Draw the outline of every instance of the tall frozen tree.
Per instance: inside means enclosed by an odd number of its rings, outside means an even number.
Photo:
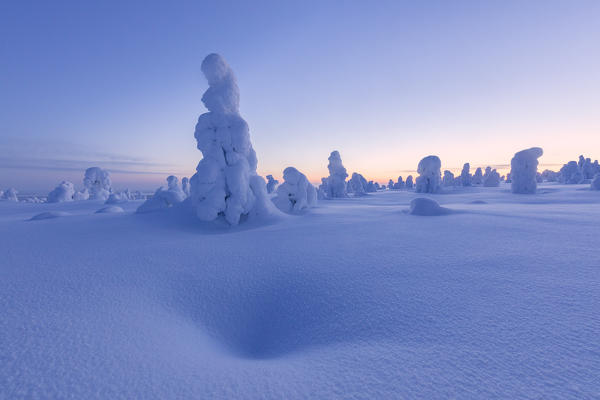
[[[327,179],[326,191],[327,190],[326,194],[328,198],[342,198],[347,197],[346,182],[348,175],[345,168],[342,163],[341,157],[339,151],[332,151],[328,159],[329,161],[328,168],[330,176]]]
[[[202,96],[202,102],[209,111],[199,116],[194,135],[197,141],[197,148],[202,152],[203,158],[196,167],[196,172],[190,180],[190,194],[191,202],[199,219],[211,222],[221,216],[231,225],[237,225],[241,218],[254,214],[268,213],[272,208],[268,198],[264,179],[257,174],[257,158],[251,143],[248,125],[239,113],[239,91],[234,73],[222,57],[217,54],[210,54],[203,60],[201,68],[210,86]]]
[[[436,193],[440,190],[441,182],[441,162],[438,156],[431,155],[424,158],[419,162],[417,171],[419,175],[416,180],[416,192],[421,193]]]
[[[469,163],[465,163],[461,172],[460,179],[461,177],[462,186],[471,186],[471,182],[470,165]]]
[[[112,190],[111,185],[112,184],[110,174],[107,170],[102,169],[98,167],[92,167],[85,170],[84,181],[84,187],[88,190],[90,200],[99,200],[106,201],[110,195]]]
[[[454,186],[455,179],[454,175],[451,171],[447,170],[444,171],[443,180],[443,184],[445,187],[449,187]]]
[[[522,194],[532,194],[536,192],[537,188],[537,180],[536,180],[538,161],[537,159],[543,155],[543,150],[538,147],[534,147],[516,153],[511,161],[511,170],[510,174],[512,182],[511,183],[511,189],[513,193]]]

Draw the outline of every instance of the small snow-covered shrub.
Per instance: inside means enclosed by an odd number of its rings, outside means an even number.
[[[190,194],[191,203],[199,220],[212,221],[221,216],[231,225],[237,225],[243,216],[271,213],[274,208],[268,198],[264,179],[257,174],[257,157],[250,140],[249,128],[246,122],[239,114],[239,90],[233,71],[219,54],[210,54],[203,60],[201,68],[209,85],[201,100],[209,111],[199,116],[194,135],[197,141],[197,147],[202,153],[203,157],[196,168],[196,172],[190,180],[191,187]]]
[[[113,213],[123,213],[124,211],[122,207],[111,205],[111,206],[107,206],[100,209],[95,212],[96,214]]]
[[[185,194],[179,185],[178,178],[174,176],[170,176],[167,178],[168,188],[161,187],[157,189],[153,196],[146,200],[137,210],[138,213],[144,213],[168,208],[176,204],[183,202],[186,198]]]
[[[89,191],[89,200],[101,200],[106,201],[112,191],[110,174],[109,172],[98,167],[92,167],[85,170],[84,183],[84,187]]]
[[[455,182],[455,178],[453,173],[450,171],[445,169],[443,179],[443,184],[445,187],[449,187],[454,186]]]
[[[465,163],[462,170],[460,175],[462,186],[471,186],[472,181],[471,183],[470,165],[469,163]]]
[[[346,182],[348,175],[345,168],[342,163],[341,157],[339,151],[332,151],[328,159],[329,160],[328,169],[330,174],[327,179],[326,192],[326,198],[342,198],[347,197]]]
[[[283,175],[284,182],[276,188],[276,195],[273,199],[274,204],[282,211],[288,213],[298,213],[307,208],[314,206],[317,200],[317,193],[315,188],[308,180],[305,175],[293,167],[289,167],[284,170]]]
[[[440,190],[441,180],[441,162],[438,156],[429,155],[421,160],[418,165],[418,170],[419,176],[416,180],[416,192],[421,193],[435,193]]]
[[[59,185],[48,194],[47,199],[47,203],[68,202],[73,201],[75,192],[74,186],[71,182],[67,181],[62,181]]]
[[[538,162],[537,159],[543,155],[543,150],[538,147],[534,147],[516,153],[511,162],[511,170],[510,174],[512,183],[511,184],[511,189],[513,193],[520,194],[532,194],[536,192],[537,188],[537,182],[536,178]]]
[[[18,202],[18,192],[17,190],[13,188],[8,188],[10,189],[7,189],[1,194],[0,199],[1,200],[9,201]]]
[[[597,174],[596,174],[591,183],[590,188],[593,190],[600,190],[600,173],[599,173]]]
[[[267,175],[266,177],[267,181],[266,187],[267,191],[269,194],[274,192],[276,187],[279,182],[271,175]]]

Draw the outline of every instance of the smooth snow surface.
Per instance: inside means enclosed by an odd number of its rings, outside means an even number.
[[[426,195],[454,212],[442,217],[417,217],[403,212],[418,194],[408,191],[383,191],[364,197],[324,201],[302,217],[286,217],[265,225],[247,222],[236,227],[203,222],[175,207],[145,215],[133,213],[142,201],[123,202],[124,213],[100,216],[93,213],[103,204],[97,200],[45,204],[0,202],[0,398],[149,399],[589,399],[599,398],[600,267],[599,260],[600,193],[584,185],[541,184],[536,195],[516,196],[504,182],[498,187],[455,187],[447,194]],[[70,212],[70,217],[28,222],[33,215],[51,211]],[[469,204],[480,199],[488,204]]]

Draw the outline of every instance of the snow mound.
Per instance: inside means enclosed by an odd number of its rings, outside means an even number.
[[[84,181],[84,186],[89,191],[89,200],[99,200],[106,201],[108,198],[112,190],[110,185],[112,184],[109,172],[98,167],[92,167],[85,170]]]
[[[49,212],[44,212],[36,215],[31,218],[30,220],[42,220],[55,218],[72,215],[71,214],[61,211],[47,211]]]
[[[511,169],[510,176],[512,181],[511,186],[512,192],[516,194],[534,194],[537,189],[537,174],[538,158],[542,156],[543,152],[542,148],[534,147],[516,153],[511,161]]]
[[[317,193],[315,188],[308,180],[305,175],[293,167],[289,167],[284,170],[283,175],[284,182],[276,189],[276,196],[272,202],[282,211],[288,213],[298,213],[305,209],[314,206],[317,200]]]
[[[424,216],[435,216],[446,215],[452,212],[448,208],[442,207],[434,200],[429,198],[419,197],[421,198],[416,198],[411,201],[409,210],[409,214],[413,215]]]
[[[471,204],[489,204],[486,201],[482,200],[474,200],[469,203]]]
[[[250,140],[249,128],[246,122],[239,114],[239,91],[233,71],[219,54],[210,54],[203,60],[201,68],[208,82],[209,86],[202,98],[203,104],[210,111],[199,116],[194,135],[197,141],[197,147],[202,153],[203,157],[190,181],[191,188],[190,193],[191,202],[199,219],[205,221],[213,221],[222,215],[230,225],[237,225],[242,217],[261,212],[270,212],[274,208],[267,196],[264,179],[256,174],[257,158]]]
[[[419,176],[416,180],[416,192],[421,193],[435,193],[440,190],[441,180],[441,161],[438,156],[430,155],[421,160],[418,165],[418,170]]]
[[[107,206],[105,207],[100,209],[95,212],[96,214],[103,213],[122,213],[124,212],[123,208],[122,208],[118,206]]]
[[[74,196],[75,192],[74,186],[71,182],[67,181],[62,181],[57,187],[48,194],[47,198],[47,202],[50,203],[64,202],[73,201]]]

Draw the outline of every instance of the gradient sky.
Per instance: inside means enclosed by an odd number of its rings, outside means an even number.
[[[13,186],[22,191],[49,190],[65,178],[80,187],[85,167],[96,165],[112,170],[115,188],[152,189],[160,185],[168,174],[191,175],[201,157],[193,136],[196,118],[205,111],[200,99],[207,86],[199,68],[203,57],[212,51],[222,54],[236,72],[241,92],[241,113],[250,125],[252,141],[259,157],[259,173],[280,176],[285,166],[295,166],[315,182],[327,174],[327,158],[332,149],[340,150],[346,169],[383,182],[415,170],[420,157],[435,153],[442,159],[443,169],[458,170],[465,161],[475,166],[506,165],[517,150],[538,145],[546,151],[540,163],[555,167],[582,154],[600,159],[600,1],[393,1],[258,1],[170,2],[2,1],[0,5],[0,187]]]

